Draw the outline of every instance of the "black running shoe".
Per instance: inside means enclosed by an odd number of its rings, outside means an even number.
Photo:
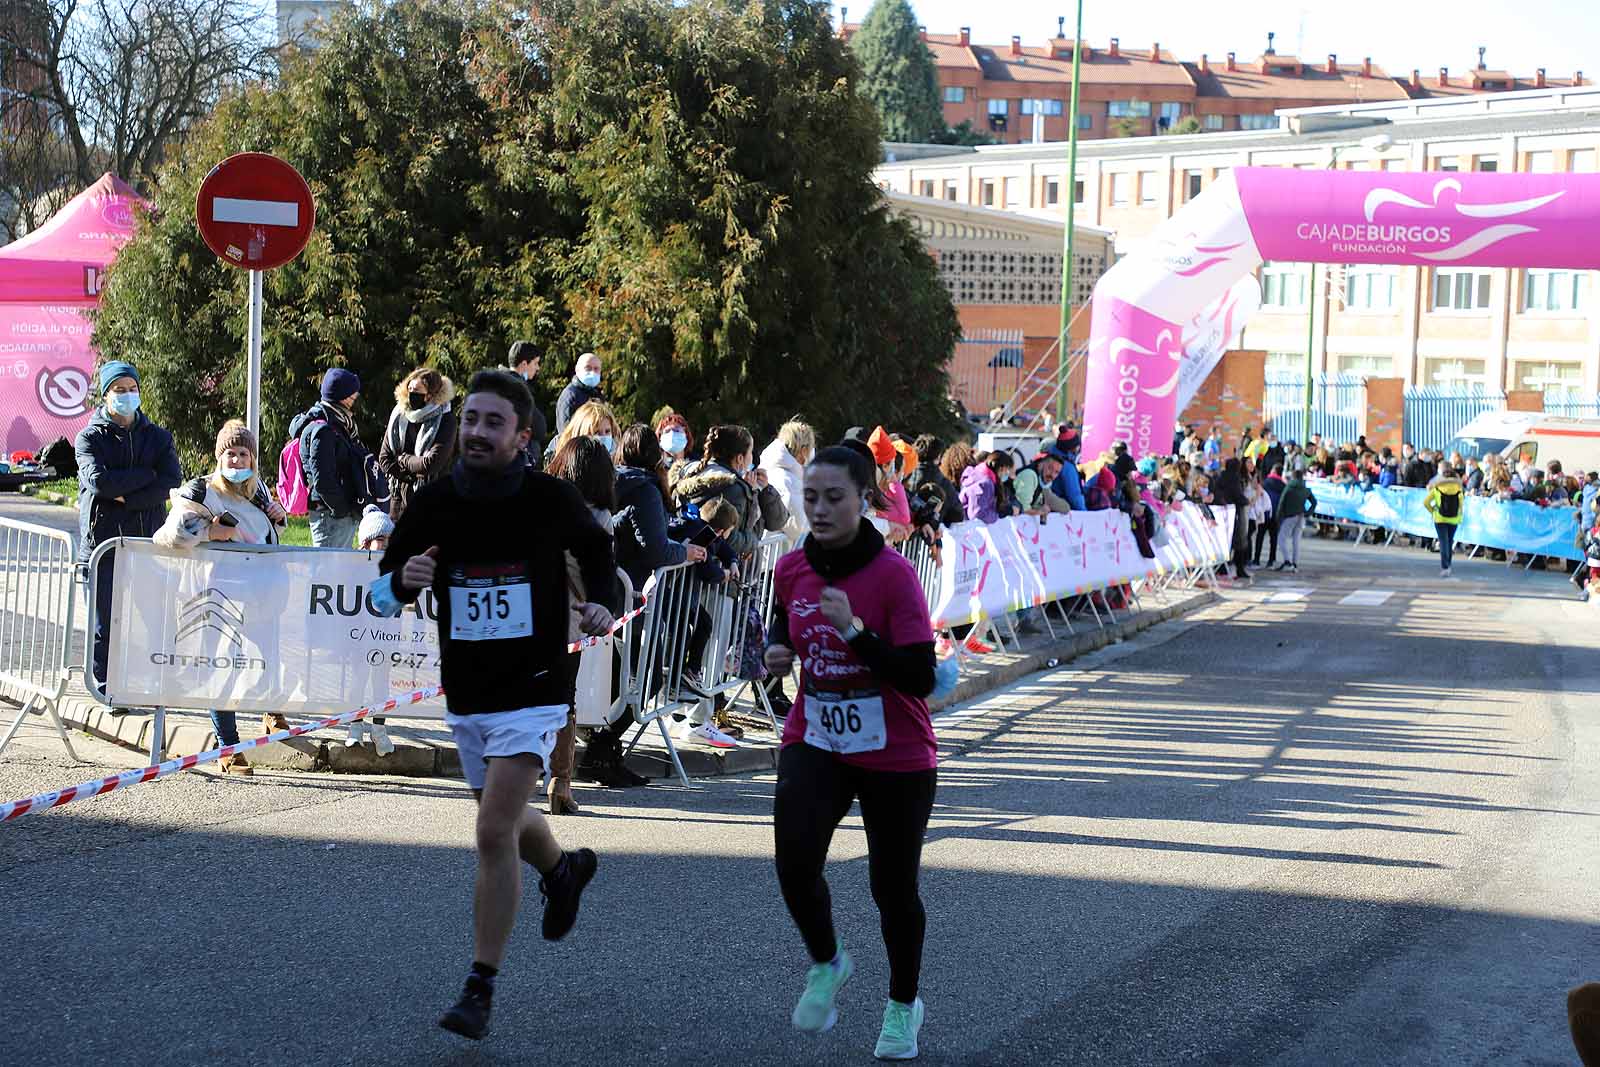
[[[492,992],[488,984],[472,974],[467,980],[462,994],[457,1003],[440,1018],[439,1025],[445,1029],[472,1040],[481,1040],[487,1032],[490,1020]]]
[[[541,931],[545,940],[554,941],[562,939],[576,923],[581,894],[597,870],[597,856],[593,850],[584,848],[566,854],[566,870],[564,876],[558,878],[540,877],[540,892],[546,898]]]

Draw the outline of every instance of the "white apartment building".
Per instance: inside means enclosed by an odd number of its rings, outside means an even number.
[[[1276,130],[1180,136],[1152,136],[1080,142],[1077,173],[1068,181],[1066,143],[990,146],[923,155],[926,146],[890,146],[893,159],[877,168],[878,184],[893,192],[1055,218],[1064,217],[1068,185],[1076,199],[1075,222],[1111,231],[1116,252],[1123,253],[1228,168],[1242,166],[1437,171],[1595,172],[1600,151],[1600,87],[1520,91],[1462,98],[1396,101],[1280,111]],[[1269,263],[1262,266],[1263,308],[1244,331],[1243,347],[1268,351],[1268,370],[1301,371],[1309,339],[1315,370],[1403,378],[1409,384],[1524,389],[1593,397],[1600,393],[1600,283],[1594,271],[1319,265],[1311,288],[1312,267],[1302,263]],[[1361,143],[1380,131],[1392,140],[1392,147],[1376,152]]]

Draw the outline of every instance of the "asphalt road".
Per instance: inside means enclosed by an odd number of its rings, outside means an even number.
[[[928,915],[923,1061],[954,1064],[1573,1064],[1563,994],[1600,970],[1594,900],[1600,791],[1595,772],[1596,610],[1576,603],[1562,577],[1468,561],[1446,582],[1422,553],[1311,542],[1299,577],[1266,579],[1195,615],[944,716],[940,794],[924,855]],[[870,1063],[887,975],[856,816],[836,836],[830,870],[840,931],[859,964],[832,1033],[801,1036],[787,1022],[807,964],[771,874],[770,776],[616,793],[580,790],[587,813],[559,821],[560,837],[598,849],[602,866],[574,935],[553,947],[538,940],[536,889],[512,945],[489,1041],[473,1046],[434,1028],[469,962],[472,805],[458,783],[263,773],[247,781],[195,773],[0,825],[0,988],[7,990],[0,1060],[17,1063],[705,1064]],[[13,797],[88,777],[36,730],[0,766],[0,797]],[[86,742],[83,749],[111,765],[133,758]]]

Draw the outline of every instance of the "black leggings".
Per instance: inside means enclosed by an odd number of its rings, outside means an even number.
[[[917,997],[926,919],[918,891],[920,853],[936,790],[937,771],[887,772],[866,770],[846,764],[832,754],[802,743],[786,746],[780,754],[774,816],[776,865],[782,895],[815,963],[833,960],[838,946],[832,918],[830,892],[822,873],[834,830],[858,797],[867,838],[870,882],[890,965],[890,998],[909,1005]]]
[[[1275,516],[1266,520],[1255,524],[1254,547],[1252,557],[1254,561],[1259,562],[1263,546],[1270,534],[1270,547],[1269,564],[1275,562],[1278,551],[1278,535],[1279,531],[1278,520]]]

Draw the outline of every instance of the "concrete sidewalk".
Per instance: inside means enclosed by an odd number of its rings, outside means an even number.
[[[303,771],[431,777],[460,777],[460,763],[448,729],[441,720],[390,715],[386,720],[396,751],[380,757],[370,743],[346,747],[344,727],[254,749],[246,755],[252,766]],[[963,678],[953,696],[933,704],[934,711],[995,691],[1027,675],[1116,642],[1212,603],[1216,594],[1205,590],[1170,593],[1165,599],[1146,596],[1144,612],[1123,612],[1120,621],[1099,628],[1092,616],[1075,620],[1077,635],[1055,640],[1043,635],[1025,639],[1019,650],[967,657]],[[721,750],[679,741],[677,749],[685,770],[692,778],[775,769],[778,744],[764,718],[746,696],[729,710],[747,734],[737,749]],[[78,676],[62,703],[61,713],[69,728],[146,753],[150,752],[155,720],[151,714],[114,715],[87,695]],[[208,714],[170,709],[165,716],[165,752],[167,759],[209,750],[217,745]],[[657,726],[650,724],[627,763],[636,773],[654,779],[670,777],[674,772]],[[249,739],[263,735],[261,716],[239,713],[240,736]],[[29,718],[33,730],[48,729],[47,719]],[[6,712],[6,701],[0,701],[0,715],[8,719],[15,711]]]

